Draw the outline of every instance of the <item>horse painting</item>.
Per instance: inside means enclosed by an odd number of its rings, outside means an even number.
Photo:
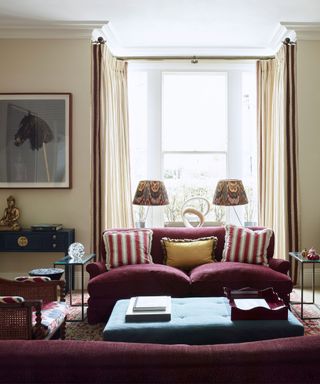
[[[20,123],[19,128],[17,132],[14,137],[14,143],[16,146],[20,146],[28,139],[29,139],[32,150],[39,149],[43,147],[43,143],[47,143],[53,140],[54,136],[48,124],[42,119],[36,116],[29,112],[28,114],[23,117]]]

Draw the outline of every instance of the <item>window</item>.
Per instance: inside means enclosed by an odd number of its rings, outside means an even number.
[[[141,179],[162,179],[165,183],[171,203],[165,207],[151,207],[148,225],[153,226],[164,224],[177,225],[182,222],[181,210],[185,202],[191,198],[199,196],[205,198],[211,203],[217,181],[224,178],[240,178],[244,182],[249,201],[248,206],[236,208],[242,221],[256,222],[256,144],[255,67],[253,63],[233,63],[225,64],[209,63],[202,65],[171,63],[148,63],[144,64],[129,64],[129,106],[132,182],[133,192]],[[231,209],[211,205],[206,221],[209,225],[218,222],[236,222],[236,217]],[[194,199],[187,204],[203,209],[204,201]],[[134,207],[137,221],[143,216],[143,207]]]

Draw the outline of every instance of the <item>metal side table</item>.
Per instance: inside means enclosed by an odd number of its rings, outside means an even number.
[[[72,286],[70,286],[70,292],[69,290],[70,298],[70,306],[81,306],[81,313],[82,315],[80,320],[66,320],[72,322],[80,322],[84,320],[84,307],[86,303],[84,301],[84,267],[88,262],[95,261],[97,255],[93,254],[83,256],[82,260],[76,260],[70,256],[66,256],[61,259],[53,263],[53,267],[60,266],[64,266],[65,272],[69,274],[69,281],[73,281],[76,265],[81,267],[81,304],[72,304]]]
[[[319,319],[320,316],[316,317],[304,317],[304,305],[313,304],[316,308],[320,310],[320,308],[315,302],[315,268],[316,264],[320,265],[320,260],[310,260],[302,256],[300,252],[289,252],[290,270],[290,276],[292,276],[292,261],[295,260],[299,263],[300,267],[300,278],[301,294],[300,301],[292,302],[292,304],[300,304],[300,315],[292,306],[292,309],[299,315],[302,320]],[[304,302],[304,264],[312,264],[312,301],[308,302]]]

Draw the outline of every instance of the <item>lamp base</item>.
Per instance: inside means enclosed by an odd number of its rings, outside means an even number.
[[[145,228],[145,222],[141,221],[139,221],[135,223],[136,228]]]

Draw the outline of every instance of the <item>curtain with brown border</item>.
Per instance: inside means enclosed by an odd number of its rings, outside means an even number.
[[[92,130],[92,179],[91,183],[92,195],[92,247],[99,260],[101,253],[101,233],[108,228],[124,228],[133,226],[132,199],[131,191],[128,113],[127,70],[127,63],[112,56],[106,44],[92,44],[92,51]]]
[[[258,60],[257,65],[257,88],[258,132],[258,175],[259,203],[259,224],[272,228],[275,233],[275,257],[287,259],[289,251],[300,250],[299,214],[298,156],[297,129],[296,102],[296,45],[287,42],[281,47],[274,60]]]

